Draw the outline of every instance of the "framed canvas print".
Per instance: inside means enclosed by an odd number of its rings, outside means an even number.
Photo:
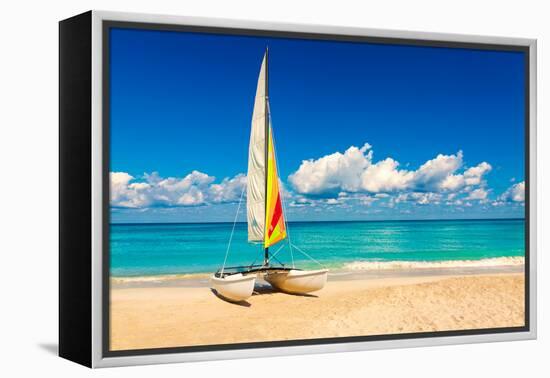
[[[439,34],[91,11],[60,22],[60,356],[88,366],[96,367],[523,339],[536,338],[536,174],[535,147],[536,41],[527,39]]]

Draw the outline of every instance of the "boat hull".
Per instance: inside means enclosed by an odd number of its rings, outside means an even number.
[[[247,300],[253,294],[256,277],[256,275],[245,275],[238,273],[221,278],[213,276],[211,278],[211,286],[220,296],[229,301],[234,302],[239,302]]]
[[[276,272],[268,272],[263,278],[274,287],[281,291],[292,294],[304,294],[320,290],[325,286],[328,274],[328,269],[323,269],[312,271],[299,270],[295,270]]]

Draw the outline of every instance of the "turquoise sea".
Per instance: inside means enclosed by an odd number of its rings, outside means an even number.
[[[521,263],[524,255],[524,219],[507,220],[457,220],[411,221],[317,222],[289,222],[290,241],[325,266],[334,269],[377,269],[422,266],[430,267],[472,265],[498,265],[502,263]],[[110,233],[111,276],[118,277],[205,273],[214,271],[222,265],[232,227],[231,223],[169,224],[111,224]],[[237,223],[226,265],[247,265],[262,260],[262,246],[247,243],[247,223]],[[282,242],[270,249],[277,259],[290,265],[293,256],[296,267],[306,268],[317,267],[316,263],[294,248],[291,255],[288,243]]]

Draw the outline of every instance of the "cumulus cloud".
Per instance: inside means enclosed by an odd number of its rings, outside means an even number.
[[[409,171],[398,169],[399,163],[391,158],[387,158],[375,164],[374,165],[370,159],[366,168],[360,175],[360,189],[372,193],[387,192],[405,189],[409,187],[414,179],[414,173]]]
[[[481,188],[478,188],[471,191],[466,198],[468,200],[485,200],[487,197],[488,193],[485,189]]]
[[[465,187],[469,187],[483,184],[483,176],[492,170],[492,166],[486,162],[483,162],[478,165],[467,169],[463,174],[450,174],[441,182],[440,187],[442,189],[452,191],[458,190]]]
[[[142,207],[144,203],[148,203],[148,199],[146,193],[150,188],[149,184],[144,182],[142,183],[131,183],[134,177],[125,172],[110,172],[111,192],[111,203],[115,203],[120,207],[126,207],[133,208]]]
[[[414,203],[420,205],[424,205],[433,204],[437,205],[441,203],[443,197],[442,194],[433,192],[408,192],[399,194],[392,199],[392,203],[396,204],[409,202],[407,203]]]
[[[463,154],[461,150],[455,155],[448,155],[440,154],[435,158],[428,161],[421,166],[418,170],[414,172],[415,180],[414,185],[420,189],[431,190],[446,189],[442,187],[443,183],[461,167],[463,162]]]
[[[379,207],[392,209],[400,205],[400,210],[409,209],[413,206],[443,205],[454,206],[460,211],[477,204],[500,206],[524,201],[524,182],[514,183],[500,196],[491,198],[493,191],[487,187],[486,175],[493,169],[491,165],[484,161],[472,166],[465,166],[463,151],[452,154],[439,154],[416,167],[404,166],[390,156],[376,162],[371,144],[365,143],[362,147],[351,146],[343,152],[337,152],[314,159],[305,160],[288,178],[288,185],[280,183],[286,206],[297,212],[303,212],[305,207],[321,211],[325,209],[360,209],[371,212]],[[125,172],[111,172],[111,205],[115,207],[145,209],[151,207],[190,207],[237,202],[246,186],[246,174],[240,174],[220,180],[203,172],[195,170],[182,177],[162,177],[155,171],[136,178]]]
[[[195,170],[181,178],[173,177],[163,178],[157,173],[146,174],[139,180],[125,172],[110,172],[111,192],[111,207],[136,208],[171,206],[180,206],[184,207],[204,205],[211,203],[224,203],[233,202],[238,200],[246,183],[246,177],[243,173],[231,178],[225,178],[219,183],[214,183],[216,178]]]
[[[309,206],[315,207],[315,203],[314,202],[309,200],[304,197],[300,196],[298,196],[292,200],[289,204],[289,207],[298,208]]]
[[[367,167],[373,151],[368,151],[371,147],[367,142],[363,147],[359,148],[352,146],[343,153],[337,152],[320,158],[316,160],[307,160],[303,161],[298,170],[289,176],[289,181],[298,193],[307,194],[319,194],[342,191],[355,192],[360,188],[360,179],[361,175]]]
[[[242,174],[238,174],[238,175],[232,178],[224,178],[221,183],[217,184],[212,184],[209,189],[209,195],[213,203],[223,203],[232,202],[239,199],[241,195],[243,189],[246,185],[247,179],[246,175]]]
[[[450,174],[442,180],[440,184],[440,188],[444,190],[454,191],[459,189],[464,186],[464,176],[459,174],[458,175]]]
[[[523,181],[509,187],[499,198],[499,201],[504,202],[525,202],[525,182]]]
[[[471,186],[472,185],[478,185],[481,183],[482,177],[492,169],[492,166],[486,162],[483,162],[478,165],[474,167],[467,169],[464,174],[465,185]]]
[[[417,170],[399,169],[399,162],[390,157],[384,159],[377,162],[373,161],[373,151],[370,144],[366,143],[360,148],[353,146],[349,147],[344,153],[336,152],[317,159],[311,159],[303,161],[297,171],[289,176],[289,180],[295,190],[300,194],[314,196],[326,195],[331,196],[341,191],[353,193],[361,192],[374,194],[406,191],[417,192],[453,192],[469,187],[470,191],[474,186],[484,185],[483,177],[491,170],[491,164],[484,162],[463,171],[463,152],[459,151],[455,154],[446,155],[440,154],[424,163]]]

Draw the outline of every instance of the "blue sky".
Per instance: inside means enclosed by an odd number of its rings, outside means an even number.
[[[177,32],[113,29],[111,33],[111,135],[112,221],[117,222],[143,222],[232,221],[245,180],[250,123],[258,71],[265,48],[269,46],[270,101],[281,179],[286,190],[288,220],[332,220],[523,217],[524,143],[524,53],[390,45],[217,35]]]

